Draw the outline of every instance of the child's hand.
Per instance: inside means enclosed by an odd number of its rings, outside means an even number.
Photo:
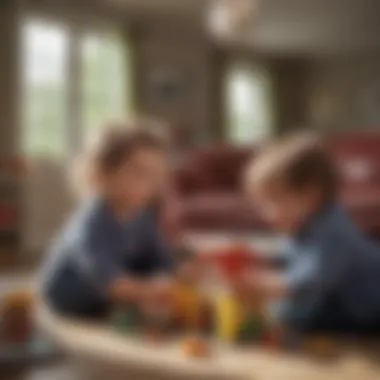
[[[238,293],[244,296],[269,297],[267,298],[275,297],[279,297],[283,296],[286,292],[285,285],[282,278],[276,274],[271,272],[261,271],[256,271],[254,272],[249,272],[242,275],[237,281],[235,285],[235,288]]]
[[[177,270],[177,276],[182,280],[189,283],[197,283],[200,279],[202,274],[201,272],[202,270],[200,266],[196,261],[197,260],[191,260],[179,265],[179,266]]]
[[[258,296],[261,292],[260,291],[260,272],[256,271],[247,271],[237,278],[235,280],[232,285],[236,293],[240,296],[245,298],[248,297],[254,297]]]
[[[172,279],[166,277],[162,277],[153,280],[148,283],[145,289],[145,293],[144,298],[147,299],[153,299],[157,301],[161,301],[165,303],[172,299],[173,293],[173,283]]]
[[[111,297],[118,300],[126,302],[130,302],[139,301],[143,297],[146,292],[146,285],[142,282],[132,278],[124,277],[126,278],[120,278],[114,281],[110,288]]]

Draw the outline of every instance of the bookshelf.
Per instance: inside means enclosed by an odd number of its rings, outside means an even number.
[[[25,165],[17,158],[13,158],[9,159],[2,159],[0,163],[0,254],[4,259],[4,256],[15,256],[20,249],[21,237],[21,219],[22,221],[21,211],[23,180],[25,172]]]

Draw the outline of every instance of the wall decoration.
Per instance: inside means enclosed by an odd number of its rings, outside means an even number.
[[[170,105],[180,102],[186,102],[186,98],[189,96],[191,85],[191,79],[189,75],[171,66],[163,66],[152,71],[149,76],[149,91],[153,98],[155,103]]]

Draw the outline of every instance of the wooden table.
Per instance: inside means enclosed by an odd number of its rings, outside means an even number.
[[[37,318],[40,325],[76,362],[91,379],[128,379],[132,380],[159,379],[168,379],[237,380],[380,380],[380,370],[378,358],[373,358],[367,350],[353,347],[346,345],[341,347],[339,357],[330,362],[324,362],[305,356],[294,356],[281,352],[267,351],[259,348],[253,349],[239,349],[216,344],[214,354],[210,358],[200,359],[191,359],[186,357],[181,350],[178,342],[161,343],[154,344],[145,342],[141,339],[124,336],[111,330],[108,326],[93,325],[60,319],[53,315],[47,310],[41,307],[37,313]]]

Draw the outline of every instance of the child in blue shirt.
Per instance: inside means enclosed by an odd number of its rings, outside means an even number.
[[[243,280],[244,285],[253,292],[282,300],[275,303],[275,318],[280,322],[298,329],[310,331],[321,330],[341,332],[368,332],[380,328],[380,248],[361,233],[351,221],[337,199],[337,177],[332,164],[322,144],[316,139],[310,136],[296,136],[269,147],[261,154],[249,168],[247,178],[247,190],[261,210],[264,217],[277,231],[285,234],[287,238],[282,254],[286,264],[284,273],[261,273],[247,274]]]
[[[157,291],[164,291],[169,288],[164,280],[159,283],[148,278],[154,275],[164,274],[171,270],[172,257],[157,229],[155,214],[149,207],[163,182],[166,169],[166,144],[153,121],[142,120],[130,124],[124,123],[112,125],[102,131],[97,140],[87,147],[79,164],[81,169],[80,178],[88,190],[87,199],[78,208],[56,240],[43,267],[41,287],[42,296],[49,307],[61,314],[80,316],[96,316],[105,312],[111,303],[135,300]]]

